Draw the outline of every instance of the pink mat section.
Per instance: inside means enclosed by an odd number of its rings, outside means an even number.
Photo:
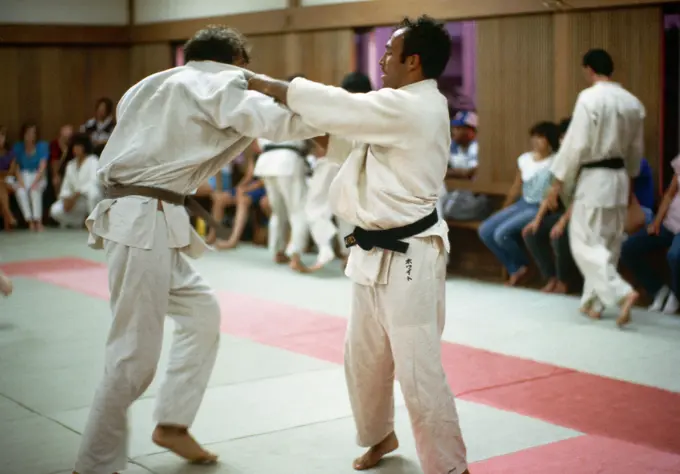
[[[598,435],[674,453],[680,452],[680,394],[646,386],[580,372],[547,364],[452,343],[442,343],[443,363],[453,390],[461,398],[546,421],[592,435]],[[222,332],[260,343],[339,364],[343,362],[343,345],[346,320],[304,309],[234,293],[220,292],[219,297],[223,310]],[[99,298],[108,298],[107,272],[103,265],[78,259],[62,259],[7,264],[1,267],[9,274],[25,276]]]
[[[509,474],[513,473],[532,474],[563,474],[586,473],[609,474],[668,474],[680,472],[680,455],[663,452],[633,444],[596,436],[580,436],[578,437],[536,447],[518,452],[496,457],[472,464],[471,471],[475,474]]]

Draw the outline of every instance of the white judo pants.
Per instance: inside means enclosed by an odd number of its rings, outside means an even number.
[[[627,214],[627,206],[612,208],[593,207],[579,202],[574,202],[569,227],[569,238],[571,250],[576,264],[584,277],[584,286],[581,302],[582,306],[589,307],[597,311],[602,311],[605,306],[616,306],[634,290],[618,273],[617,267],[623,241],[625,237],[624,230]]]
[[[50,216],[62,226],[69,227],[82,227],[85,221],[85,220],[95,207],[99,199],[99,195],[94,194],[82,195],[80,196],[70,211],[66,212],[64,208],[64,203],[62,199],[57,200],[50,208]]]
[[[461,474],[467,469],[466,449],[462,436],[454,398],[446,379],[441,360],[441,338],[445,321],[445,284],[447,255],[439,237],[412,239],[407,254],[393,254],[389,269],[387,284],[368,286],[354,284],[352,311],[346,338],[345,367],[350,399],[358,433],[358,445],[365,447],[375,446],[394,430],[394,410],[393,389],[395,377],[399,382],[410,418],[420,461],[425,474]]]
[[[288,176],[272,176],[263,178],[266,191],[272,211],[268,227],[268,249],[274,255],[285,250],[286,255],[290,257],[295,254],[302,255],[307,246],[308,240],[308,227],[305,212],[306,184],[304,175],[293,174]],[[290,225],[290,242],[287,241],[286,232],[288,225]]]
[[[344,237],[352,232],[353,226],[345,221],[336,217],[337,226],[333,221],[333,213],[330,205],[329,196],[330,186],[341,166],[321,158],[317,162],[309,184],[305,209],[311,235],[319,251],[318,260],[323,261],[330,261],[336,256],[333,247],[334,239],[338,239],[341,251],[345,254],[349,253],[344,246]]]
[[[43,194],[47,184],[45,178],[42,178],[38,185],[34,190],[30,189],[34,181],[37,176],[37,172],[21,171],[24,187],[18,187],[16,183],[12,183],[17,201],[25,221],[29,222],[33,221],[35,222],[42,221],[43,205]]]
[[[216,357],[220,335],[220,309],[212,290],[177,249],[168,248],[167,229],[163,213],[159,211],[156,220],[153,249],[147,250],[134,248],[108,241],[105,245],[109,270],[110,304],[113,316],[105,352],[105,373],[96,393],[84,433],[75,469],[80,474],[110,474],[124,470],[127,464],[128,410],[132,403],[144,393],[154,377],[161,352],[165,315],[170,315],[175,321],[174,338],[165,379],[158,392],[154,417],[159,424],[190,426],[193,422],[207,386]]]

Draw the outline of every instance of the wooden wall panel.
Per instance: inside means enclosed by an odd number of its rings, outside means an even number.
[[[475,189],[491,192],[506,191],[514,178],[517,167],[516,161],[519,155],[529,149],[529,130],[535,122],[554,119],[553,80],[554,76],[553,23],[552,15],[529,16],[482,20],[477,22],[477,100],[480,125],[478,134],[480,163],[478,177],[474,184]]]
[[[12,138],[16,139],[22,123],[28,120],[35,120],[40,126],[42,138],[51,139],[55,137],[61,125],[69,123],[78,126],[93,115],[96,100],[106,95],[116,102],[129,85],[129,53],[126,47],[59,47],[55,46],[35,47],[20,46],[16,47],[0,47],[0,63],[14,74],[0,75],[0,123],[9,127]]]
[[[583,54],[592,48],[605,48],[612,56],[615,63],[614,79],[638,97],[646,107],[645,136],[646,157],[653,169],[657,172],[660,158],[660,147],[662,55],[662,43],[663,25],[661,7],[646,7],[584,12],[564,13],[555,15],[556,31],[561,32],[556,37],[556,63],[560,70],[555,82],[556,104],[556,114],[561,117],[570,115],[579,92],[586,87],[581,66]]]
[[[170,43],[151,43],[147,44],[141,44],[132,46],[129,51],[130,61],[130,66],[129,85],[135,84],[142,79],[150,75],[170,68],[174,66],[173,49]]]

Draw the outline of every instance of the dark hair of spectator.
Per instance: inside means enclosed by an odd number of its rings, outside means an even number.
[[[545,122],[540,122],[533,126],[530,131],[530,136],[537,136],[545,138],[548,142],[553,151],[557,151],[559,148],[559,137],[560,135],[559,128],[556,124],[552,122],[544,121]]]
[[[405,29],[403,48],[401,56],[401,63],[405,62],[406,58],[413,55],[419,56],[423,75],[426,79],[438,79],[445,70],[451,54],[452,43],[451,38],[443,23],[424,15],[414,21],[406,17],[400,24],[397,29]]]
[[[39,129],[36,122],[32,121],[28,121],[23,124],[22,125],[20,133],[20,141],[23,142],[26,134],[29,129],[34,128],[35,128],[36,134],[36,142],[38,141],[39,137]]]
[[[566,135],[568,129],[571,122],[571,117],[569,117],[561,120],[558,126],[559,126],[560,135],[562,136]]]
[[[371,82],[368,76],[360,72],[353,72],[346,75],[342,80],[341,87],[349,92],[354,93],[367,93],[373,90]]]
[[[305,78],[307,77],[303,74],[299,73],[298,74],[294,74],[290,76],[287,78],[287,82],[290,82],[297,78],[307,79]]]
[[[70,145],[70,154],[74,156],[74,146],[78,145],[82,146],[84,151],[85,156],[93,155],[93,145],[91,139],[89,135],[85,133],[77,133],[72,137]]]
[[[105,105],[107,117],[111,115],[113,112],[113,101],[109,98],[105,97],[99,99],[96,104],[96,109],[97,109],[103,104]]]
[[[186,62],[193,61],[212,61],[231,65],[241,58],[247,65],[250,61],[249,48],[246,38],[239,32],[235,29],[223,26],[211,25],[199,31],[189,40],[184,44],[184,54]]]
[[[583,56],[583,67],[589,67],[598,75],[607,77],[611,77],[614,71],[614,63],[612,57],[604,49],[591,49]]]

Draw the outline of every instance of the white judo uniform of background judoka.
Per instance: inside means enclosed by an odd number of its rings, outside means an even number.
[[[101,192],[97,178],[98,157],[90,154],[79,166],[76,159],[72,160],[67,164],[64,177],[58,199],[50,209],[50,216],[63,226],[75,226],[82,227],[86,218],[93,210],[101,198]],[[80,194],[72,209],[67,213],[64,208],[64,200],[73,196],[78,193]]]
[[[106,349],[105,374],[95,396],[76,465],[78,474],[108,474],[125,469],[127,456],[127,409],[146,389],[152,380],[160,354],[165,315],[174,317],[175,333],[166,378],[158,393],[155,417],[158,423],[190,426],[195,418],[215,360],[219,341],[220,309],[211,288],[181,254],[196,258],[208,248],[191,226],[186,209],[143,196],[101,200],[87,220],[91,246],[106,251],[113,318]],[[184,194],[190,194],[239,154],[258,136],[277,140],[310,138],[318,134],[287,109],[265,96],[247,89],[246,73],[238,68],[211,62],[190,62],[183,66],[150,76],[131,88],[120,101],[117,111],[118,123],[101,157],[98,175],[103,185],[119,184],[157,187]]]
[[[556,178],[567,183],[575,179],[581,165],[610,158],[624,158],[626,168],[618,170],[599,168],[583,169],[579,175],[574,194],[572,213],[569,226],[569,238],[573,257],[584,278],[582,305],[599,312],[606,306],[615,306],[634,290],[618,273],[617,266],[623,241],[630,189],[630,179],[638,176],[644,152],[644,107],[637,98],[614,82],[599,82],[579,94],[569,128],[551,169]]]
[[[263,151],[258,158],[254,170],[254,176],[262,178],[272,211],[268,226],[268,246],[270,253],[274,255],[285,250],[286,256],[301,255],[307,246],[308,232],[308,227],[305,215],[305,204],[307,191],[306,174],[307,167],[305,163],[308,145],[305,141],[288,141],[274,144],[271,140],[259,139],[258,144]],[[264,151],[268,145],[280,145],[294,148],[300,151],[284,148]],[[287,239],[287,229],[290,224],[290,240]]]
[[[344,220],[336,216],[333,223],[333,213],[329,197],[329,189],[341,166],[335,160],[344,160],[352,150],[352,143],[346,140],[335,138],[333,142],[335,146],[329,146],[325,156],[315,160],[311,177],[308,186],[307,200],[305,208],[311,234],[318,249],[317,264],[326,264],[335,258],[335,253],[333,248],[334,238],[338,241],[340,250],[345,256],[349,251],[345,248],[344,237],[352,232],[353,226]],[[329,152],[339,156],[335,159],[328,156]]]
[[[419,456],[425,474],[463,473],[466,469],[466,450],[461,433],[454,398],[446,379],[441,360],[441,338],[445,317],[445,271],[448,248],[447,225],[441,219],[437,224],[419,235],[405,240],[411,245],[405,255],[376,248],[368,252],[352,246],[346,273],[354,281],[352,310],[346,341],[345,367],[352,408],[357,426],[359,445],[367,447],[375,445],[393,431],[393,385],[395,377],[399,381],[412,424]],[[353,94],[341,89],[319,84],[297,78],[288,86],[287,105],[309,124],[330,133],[330,149],[335,136],[358,142],[348,157],[335,156],[342,165],[330,189],[330,198],[334,213],[353,225],[369,230],[388,229],[410,224],[431,214],[434,210],[446,171],[450,145],[449,118],[446,98],[438,91],[436,80],[426,80],[397,90],[386,88],[366,94]]]

